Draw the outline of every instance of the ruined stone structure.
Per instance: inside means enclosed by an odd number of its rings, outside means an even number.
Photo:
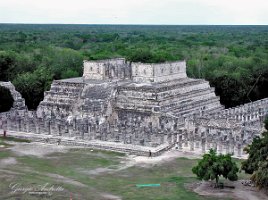
[[[138,154],[148,152],[148,148],[152,148],[154,155],[177,144],[180,149],[200,150],[204,152],[212,147],[221,153],[232,153],[241,157],[243,147],[251,142],[255,136],[259,134],[263,126],[262,121],[268,113],[268,99],[262,100],[231,109],[225,109],[206,80],[188,78],[186,74],[186,62],[184,61],[155,64],[130,63],[123,59],[116,59],[97,61],[84,61],[84,77],[53,81],[50,91],[45,92],[44,100],[40,104],[36,112],[15,110],[7,113],[2,113],[2,120],[6,129],[29,133],[36,133],[34,136],[44,140],[53,137],[65,144],[69,143],[71,138],[73,143],[82,145],[117,150],[119,149]]]
[[[14,85],[10,82],[1,82],[0,80],[0,86],[5,87],[9,89],[14,100],[13,107],[13,109],[16,109],[21,110],[26,109],[25,102],[25,101],[22,97],[20,93],[16,91]]]

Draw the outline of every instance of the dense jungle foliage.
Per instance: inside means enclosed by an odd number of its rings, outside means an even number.
[[[5,87],[0,86],[0,112],[5,112],[11,109],[12,105],[13,107],[14,100],[11,94],[10,90]]]
[[[130,61],[153,62],[175,61],[185,59],[188,66],[187,72],[189,77],[207,79],[216,89],[216,94],[221,96],[221,101],[227,108],[247,102],[263,98],[268,96],[268,26],[144,26],[138,25],[134,26],[126,25],[33,25],[11,24],[0,24],[0,81],[12,81],[18,90],[26,100],[29,109],[35,109],[43,97],[43,91],[48,90],[52,80],[80,76],[82,75],[82,59],[101,59],[117,57],[125,57]]]
[[[253,142],[249,146],[244,149],[245,152],[249,154],[248,159],[242,162],[242,164],[241,168],[247,173],[252,174],[251,179],[259,188],[263,188],[268,189],[268,137],[268,118],[266,118],[264,122],[266,131],[263,132],[259,138],[259,136],[254,138]]]

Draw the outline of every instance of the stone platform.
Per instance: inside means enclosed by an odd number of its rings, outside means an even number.
[[[38,134],[21,132],[12,131],[8,131],[7,135],[12,137],[23,139],[26,139],[31,141],[36,142],[51,144],[69,146],[78,147],[82,147],[111,151],[137,155],[143,156],[147,156],[149,155],[149,151],[151,151],[153,157],[154,156],[158,156],[164,152],[174,147],[174,145],[166,144],[162,144],[162,145],[155,148],[151,147],[142,146],[136,145],[132,145],[115,142],[111,142],[95,140],[88,141],[74,138],[66,137],[61,137],[53,135]],[[0,129],[0,134],[4,131]]]
[[[54,80],[49,91],[45,92],[44,99],[38,107],[37,111],[14,109],[6,113],[0,113],[0,124],[3,129],[11,131],[17,137],[35,138],[43,142],[48,140],[52,143],[60,142],[67,145],[76,145],[127,152],[140,155],[146,155],[150,149],[154,156],[162,152],[177,145],[180,150],[187,149],[204,153],[212,148],[221,153],[229,153],[241,157],[243,153],[243,148],[252,142],[255,136],[259,136],[263,128],[263,120],[268,114],[268,100],[266,99],[229,109],[224,109],[209,82],[205,80],[188,78],[186,72],[186,62],[182,61],[157,64],[149,63],[131,63],[121,58],[98,61],[84,61],[84,76],[82,77],[60,80]]]

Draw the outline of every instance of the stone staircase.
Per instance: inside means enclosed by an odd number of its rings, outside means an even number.
[[[74,105],[76,104],[83,89],[84,85],[81,78],[77,78],[77,81],[76,79],[68,80],[70,79],[62,80],[56,80],[52,83],[50,91],[46,91],[44,95],[44,99],[39,105],[37,110],[38,116],[46,115],[50,115],[52,110],[53,111],[57,114],[63,115],[63,117],[65,117],[71,114],[72,114]]]
[[[116,90],[116,84],[112,82],[102,82],[104,83],[96,84],[87,84],[84,88],[81,94],[81,99],[80,104],[78,100],[79,110],[83,111],[83,115],[89,115],[87,116],[98,115],[105,115],[107,111],[108,105],[114,96],[114,94]]]
[[[215,97],[214,88],[211,88],[208,82],[204,80],[197,79],[183,78],[185,79],[174,80],[166,82],[148,84],[144,85],[140,84],[127,84],[119,87],[118,89],[119,93],[118,98],[116,105],[118,109],[122,109],[135,110],[142,112],[147,112],[151,113],[156,112],[170,112],[176,115],[181,115],[192,113],[204,111],[215,110],[220,110],[224,107],[220,104],[219,97]]]

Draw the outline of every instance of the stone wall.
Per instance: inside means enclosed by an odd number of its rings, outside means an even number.
[[[154,65],[154,81],[157,82],[170,81],[170,80],[187,78],[186,71],[186,61],[181,61],[177,62],[169,62],[165,63],[157,64]]]
[[[112,59],[96,61],[84,61],[84,70],[83,77],[85,80],[90,79],[102,80],[107,79],[121,79],[130,78],[130,70],[129,63],[123,58],[118,58],[116,59]]]
[[[268,98],[266,98],[260,100],[242,105],[236,107],[223,110],[220,112],[213,112],[209,114],[208,115],[208,116],[221,119],[221,118],[225,118],[234,119],[239,122],[243,123],[245,127],[254,127],[259,129],[260,131],[262,128],[262,123],[264,119],[268,116]]]
[[[177,79],[187,78],[186,71],[186,63],[185,61],[181,61],[179,62],[170,62],[158,64],[151,64],[137,63],[133,63],[131,64],[133,81],[138,82],[162,82]]]
[[[221,153],[230,153],[239,156],[243,156],[243,148],[252,142],[254,137],[258,136],[260,132],[250,130],[235,120],[225,119],[213,119],[202,116],[189,117],[184,119],[170,115],[159,115],[159,128],[154,127],[153,124],[147,123],[147,115],[136,114],[130,113],[120,113],[120,120],[109,122],[105,120],[102,121],[99,117],[77,117],[67,120],[49,116],[41,118],[38,118],[35,112],[13,110],[7,113],[1,113],[0,119],[3,129],[24,133],[34,133],[38,135],[42,135],[50,141],[57,137],[57,141],[61,141],[61,136],[66,142],[69,138],[74,141],[98,141],[107,142],[104,148],[111,142],[110,146],[125,144],[130,146],[124,146],[128,149],[137,148],[137,146],[156,147],[164,145],[168,148],[177,145],[179,150],[188,149],[192,151],[196,151],[205,152],[212,148]]]

